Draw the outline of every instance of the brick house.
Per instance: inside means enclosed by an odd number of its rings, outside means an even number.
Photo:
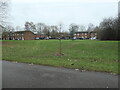
[[[90,34],[90,38],[96,37],[97,39],[98,35],[97,32],[93,31],[91,31]]]
[[[48,36],[44,35],[34,34],[34,39],[37,39],[35,40],[39,39],[43,39],[47,37]]]
[[[77,38],[86,38],[87,39],[95,37],[97,38],[97,32],[92,31],[90,32],[86,31],[83,31],[79,32],[75,32],[74,36]]]
[[[2,39],[5,40],[34,40],[34,33],[30,31],[17,31],[15,32],[11,32],[7,33],[9,32],[4,32],[2,36]]]

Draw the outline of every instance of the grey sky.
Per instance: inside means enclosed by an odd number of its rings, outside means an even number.
[[[103,0],[102,1],[98,0],[90,0],[93,2],[89,2],[86,0],[86,2],[81,2],[84,0],[75,0],[71,1],[67,0],[47,0],[44,1],[40,0],[12,0],[11,7],[11,15],[12,17],[11,22],[12,22],[14,26],[19,26],[24,27],[25,20],[26,21],[33,21],[34,23],[41,22],[45,23],[49,25],[58,25],[60,21],[61,22],[64,23],[64,24],[67,28],[69,24],[73,23],[85,25],[87,26],[89,23],[93,23],[95,25],[99,25],[99,22],[102,21],[103,18],[112,17],[113,17],[117,16],[118,12],[118,1],[116,0],[112,0],[104,2]],[[96,2],[97,1],[99,2]]]

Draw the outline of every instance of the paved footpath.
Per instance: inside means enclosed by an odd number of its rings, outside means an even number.
[[[22,63],[18,63],[6,61],[2,61],[2,71],[3,69],[2,76],[3,80],[1,81],[3,82],[2,84],[3,88],[118,88],[118,77],[117,75],[113,75],[108,73],[96,72],[92,72],[86,71],[82,72],[78,70],[72,69],[59,68],[47,66],[37,65],[31,65]]]

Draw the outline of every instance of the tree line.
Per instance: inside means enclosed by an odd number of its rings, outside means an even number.
[[[7,15],[9,8],[8,10],[9,6],[9,1],[7,0],[1,0],[0,3],[0,35],[1,33],[4,34],[9,34],[15,31],[16,29],[17,31],[24,30],[28,30],[40,35],[45,35],[49,37],[50,35],[53,38],[59,37],[60,36],[73,38],[75,33],[75,32],[82,31],[86,31],[90,32],[93,31],[97,32],[98,37],[96,37],[100,40],[120,40],[120,32],[119,34],[120,30],[120,15],[119,13],[118,17],[112,18],[114,17],[104,18],[100,23],[98,26],[95,26],[91,23],[89,24],[87,28],[83,25],[79,25],[74,23],[70,24],[68,29],[67,31],[63,30],[63,26],[64,26],[62,23],[58,25],[51,25],[51,26],[44,24],[46,23],[40,23],[42,22],[34,24],[33,22],[25,22],[24,29],[21,29],[20,25],[15,28],[12,26],[6,23],[9,23],[5,20],[7,20]]]
[[[99,26],[94,26],[91,22],[88,26],[86,30],[86,27],[84,25],[80,25],[73,23],[69,25],[69,27],[68,31],[63,30],[63,26],[64,26],[62,23],[58,25],[47,25],[44,23],[38,23],[34,24],[33,22],[25,22],[24,29],[26,31],[31,31],[37,34],[41,35],[45,35],[49,37],[51,36],[51,38],[56,38],[61,36],[59,35],[63,35],[60,37],[68,37],[73,38],[75,33],[75,32],[82,31],[86,31],[90,32],[93,31],[97,32],[98,36],[97,38],[100,40],[120,40],[120,36],[119,33],[120,29],[118,28],[120,24],[119,21],[120,21],[118,17],[114,18],[110,17],[111,18],[106,18],[102,20],[104,21],[100,22]],[[4,30],[2,31],[5,32],[14,32],[15,30],[16,29],[11,26],[6,26]],[[22,30],[19,26],[18,26],[17,25],[16,30],[19,30],[17,31]]]
[[[120,40],[120,32],[119,34],[120,30],[119,26],[120,24],[120,18],[116,17],[116,18],[109,17],[111,18],[107,18],[103,19],[103,20],[100,24],[98,28],[96,29],[98,33],[98,39],[103,40]]]

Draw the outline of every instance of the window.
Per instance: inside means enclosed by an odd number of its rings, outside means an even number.
[[[87,38],[87,36],[84,37]]]

